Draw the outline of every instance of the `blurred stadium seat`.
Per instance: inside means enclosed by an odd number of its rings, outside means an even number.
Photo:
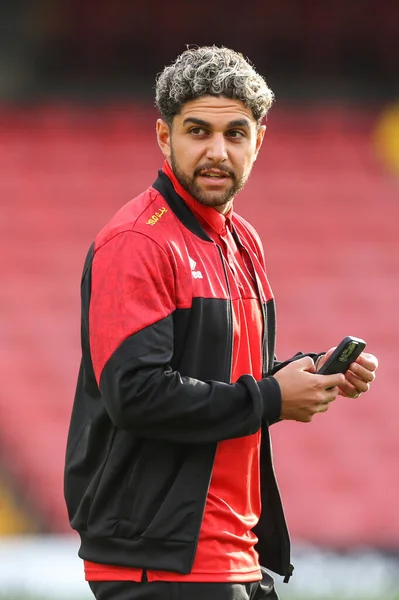
[[[278,355],[285,358],[298,350],[325,350],[348,334],[364,337],[382,365],[373,392],[358,401],[339,399],[326,415],[316,417],[311,425],[277,424],[273,429],[276,468],[293,538],[339,547],[370,544],[385,548],[396,547],[399,536],[396,501],[391,485],[398,484],[397,465],[399,404],[394,396],[398,326],[391,320],[397,309],[399,199],[394,183],[380,171],[372,151],[371,132],[376,116],[371,111],[325,107],[317,109],[272,109],[266,140],[247,188],[237,200],[236,209],[256,226],[264,242],[270,278],[278,301]],[[4,342],[1,347],[0,446],[10,475],[20,483],[50,531],[69,532],[62,492],[62,474],[66,436],[79,360],[79,279],[86,251],[99,228],[123,204],[153,181],[162,159],[154,138],[154,112],[137,105],[116,105],[103,108],[43,106],[28,110],[3,108],[0,114],[0,191],[2,211],[0,245],[3,267],[3,279],[0,294],[0,325]]]
[[[9,488],[4,481],[0,481],[0,537],[21,534],[31,533],[35,531],[35,526],[34,521],[30,519],[21,506],[19,506],[17,499],[11,494]]]

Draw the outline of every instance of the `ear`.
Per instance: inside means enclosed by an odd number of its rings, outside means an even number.
[[[261,125],[263,126],[260,126],[257,132],[255,150],[254,160],[256,160],[259,151],[263,142],[264,137],[266,130],[266,125]]]
[[[170,139],[171,135],[171,131],[169,125],[162,119],[158,119],[156,125],[157,138],[158,144],[160,148],[166,159],[170,160],[171,152],[171,141]]]

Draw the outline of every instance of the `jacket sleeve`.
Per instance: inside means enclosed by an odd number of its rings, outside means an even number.
[[[133,430],[145,437],[188,443],[214,442],[252,434],[259,430],[266,413],[278,414],[281,409],[281,397],[278,383],[272,376],[257,383],[252,376],[246,375],[233,384],[214,381],[202,381],[181,375],[170,366],[174,348],[173,313],[176,307],[174,255],[169,255],[153,240],[140,233],[126,232],[117,236],[96,251],[93,259],[89,319],[90,349],[94,370],[104,404],[110,418],[116,427]]]

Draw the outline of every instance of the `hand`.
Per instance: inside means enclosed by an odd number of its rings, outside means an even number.
[[[366,353],[361,353],[355,362],[351,364],[345,375],[345,380],[344,384],[339,386],[340,390],[340,395],[351,398],[357,398],[362,393],[369,391],[370,385],[375,380],[375,372],[378,367],[378,360],[374,355]],[[331,348],[326,354],[318,359],[317,364],[317,371],[325,361],[331,354],[335,348]]]
[[[290,363],[283,368],[276,372],[273,376],[278,382],[280,387],[282,399],[282,406],[281,419],[305,422],[310,422],[316,413],[327,411],[330,403],[335,400],[341,388],[345,386],[345,377],[343,374],[325,375],[319,375],[315,374],[316,369],[313,360],[309,357],[304,357]]]

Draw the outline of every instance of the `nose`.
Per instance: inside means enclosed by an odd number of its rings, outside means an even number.
[[[206,158],[214,162],[219,163],[225,161],[227,158],[227,154],[226,141],[222,133],[215,133],[210,137],[206,152]]]

